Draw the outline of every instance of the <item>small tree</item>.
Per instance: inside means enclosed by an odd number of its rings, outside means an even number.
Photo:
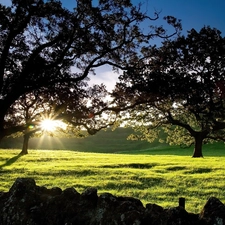
[[[120,93],[123,97],[123,101],[116,101],[120,108],[128,109],[124,117],[129,125],[142,133],[141,138],[153,141],[158,135],[162,128],[165,132],[169,134],[167,141],[172,144],[189,145],[195,144],[193,157],[202,157],[202,144],[211,141],[225,140],[225,60],[225,39],[219,30],[208,27],[204,27],[198,32],[193,29],[189,31],[187,37],[182,36],[174,40],[166,40],[160,48],[153,47],[145,50],[146,59],[138,62],[137,68],[132,68],[120,77],[121,83],[117,85],[114,95]]]
[[[94,134],[98,131],[110,125],[114,122],[115,118],[109,117],[104,117],[101,110],[107,106],[107,100],[105,99],[108,94],[104,85],[95,85],[92,87],[81,89],[84,84],[82,81],[77,84],[77,89],[72,89],[65,85],[59,87],[57,86],[51,88],[51,94],[44,89],[30,93],[20,97],[10,108],[5,119],[5,126],[14,127],[24,127],[23,131],[21,132],[14,133],[13,136],[24,136],[23,145],[21,154],[28,154],[28,147],[29,139],[34,136],[40,136],[44,134],[62,137],[62,136],[83,137],[89,134]],[[54,130],[50,129],[52,124]]]
[[[7,113],[5,120],[5,126],[8,127],[23,127],[22,131],[13,133],[13,136],[23,136],[23,144],[21,154],[28,154],[28,145],[30,137],[34,136],[36,134],[41,132],[42,131],[41,126],[41,122],[43,119],[43,115],[48,115],[51,110],[51,107],[49,103],[46,99],[46,97],[43,92],[41,93],[37,91],[37,92],[30,93],[22,96],[11,106]]]

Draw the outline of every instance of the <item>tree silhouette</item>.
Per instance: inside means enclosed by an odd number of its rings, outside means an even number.
[[[5,127],[24,127],[23,131],[13,133],[13,136],[24,136],[23,145],[21,154],[28,154],[28,143],[30,138],[34,136],[40,136],[44,134],[62,137],[62,136],[83,137],[87,135],[84,130],[88,131],[88,133],[93,134],[113,123],[111,117],[106,119],[100,119],[101,115],[101,109],[107,105],[104,99],[106,97],[107,93],[104,86],[95,85],[95,86],[83,89],[81,94],[81,88],[77,86],[77,89],[71,89],[67,86],[61,85],[59,89],[57,86],[51,89],[51,95],[48,90],[43,89],[21,96],[10,108],[7,113],[5,119]],[[57,126],[52,130],[47,127],[44,130],[42,126],[46,120],[56,124]],[[98,96],[100,92],[102,96]],[[102,95],[104,91],[105,95]]]
[[[165,35],[165,30],[161,27],[152,27],[144,34],[140,24],[158,19],[158,13],[153,19],[141,12],[141,6],[134,7],[129,1],[116,1],[112,0],[104,1],[100,1],[97,6],[92,5],[92,1],[84,1],[78,0],[74,6],[74,10],[69,10],[63,7],[60,1],[53,0],[49,1],[37,0],[13,0],[10,8],[0,4],[0,118],[0,139],[4,137],[20,131],[23,132],[27,128],[22,125],[18,124],[11,126],[6,125],[5,118],[10,108],[17,100],[26,95],[35,91],[44,89],[48,92],[49,96],[55,92],[51,90],[58,86],[59,90],[63,84],[70,88],[66,90],[76,90],[79,82],[83,81],[99,67],[106,65],[112,66],[114,70],[123,70],[127,68],[131,61],[139,57],[143,45],[149,45],[149,41],[155,36],[161,37]],[[178,32],[180,28],[180,22],[167,16],[166,21],[175,28],[174,34]],[[70,116],[69,120],[74,123],[75,120],[71,119],[73,113],[69,112]],[[78,94],[82,92],[83,86],[81,90]]]
[[[44,92],[35,91],[37,92],[29,93],[27,94],[22,96],[17,100],[15,102],[10,108],[7,113],[5,119],[5,127],[24,127],[24,129],[19,132],[15,133],[13,133],[13,136],[23,136],[23,144],[21,154],[28,154],[28,143],[30,138],[38,133],[42,132],[41,126],[41,122],[43,119],[44,115],[49,115],[52,110],[51,105],[48,99],[44,96]]]
[[[115,100],[120,109],[128,109],[124,116],[130,126],[132,126],[143,134],[138,138],[143,138],[152,141],[159,136],[159,132],[163,129],[168,135],[167,140],[170,144],[189,145],[195,144],[193,157],[202,157],[202,144],[211,141],[225,140],[225,91],[225,63],[224,59],[225,55],[225,39],[219,30],[208,27],[204,27],[198,32],[193,29],[189,31],[187,36],[182,36],[174,40],[166,40],[160,48],[154,47],[145,50],[145,59],[138,62],[138,66],[129,70],[120,77],[121,83],[117,85],[114,95],[124,96]]]

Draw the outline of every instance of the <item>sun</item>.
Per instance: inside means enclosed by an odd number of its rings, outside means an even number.
[[[59,120],[47,119],[43,119],[45,120],[42,120],[40,125],[42,130],[52,132],[56,130],[58,128],[62,129],[66,129],[66,124]]]
[[[40,125],[42,130],[49,131],[54,131],[56,129],[57,125],[56,121],[54,120],[48,119],[44,119],[43,122],[42,120]]]

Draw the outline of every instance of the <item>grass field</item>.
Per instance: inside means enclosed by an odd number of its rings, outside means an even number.
[[[74,187],[77,191],[82,192],[88,187],[97,187],[98,193],[109,192],[117,196],[122,195],[138,198],[144,203],[154,203],[166,207],[178,206],[178,197],[186,197],[186,209],[188,212],[199,213],[209,197],[212,196],[218,197],[222,202],[225,202],[225,155],[223,151],[215,146],[209,145],[206,158],[191,158],[191,149],[183,149],[182,155],[173,155],[181,152],[175,148],[157,149],[138,151],[131,151],[130,154],[116,154],[88,153],[72,151],[32,150],[28,155],[20,156],[18,154],[21,150],[0,150],[0,181],[1,179],[0,191],[8,191],[17,177],[30,177],[35,179],[37,185],[50,188],[56,186],[64,189],[68,187]]]

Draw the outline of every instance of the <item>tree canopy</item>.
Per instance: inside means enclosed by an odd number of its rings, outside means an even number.
[[[138,58],[144,43],[148,45],[150,40],[155,36],[161,36],[165,35],[165,30],[161,27],[152,27],[144,34],[141,28],[141,23],[158,19],[158,13],[154,19],[141,12],[141,6],[134,6],[128,1],[99,1],[99,5],[94,5],[91,0],[87,1],[78,0],[74,2],[74,9],[70,10],[63,7],[60,1],[54,0],[45,1],[41,0],[30,0],[26,1],[18,0],[12,0],[12,5],[8,7],[0,4],[0,123],[0,139],[19,131],[25,131],[28,125],[20,122],[16,123],[15,114],[12,117],[12,110],[18,103],[23,98],[31,93],[44,92],[49,99],[53,99],[56,93],[61,96],[58,100],[56,111],[60,108],[61,116],[72,124],[79,125],[76,115],[78,108],[83,106],[76,107],[74,101],[75,93],[82,96],[82,94],[90,96],[90,89],[87,88],[87,79],[90,74],[94,72],[96,68],[106,65],[110,65],[114,70],[121,69],[126,69],[130,62]],[[167,16],[167,22],[175,28],[175,34],[180,28],[180,22]],[[91,93],[96,96],[101,96],[100,92],[105,93],[105,89],[100,86],[92,89]],[[98,105],[98,111],[101,111],[100,106],[104,104],[95,98],[96,101],[92,101],[93,105]],[[101,128],[91,130],[94,132]],[[60,100],[65,102],[60,105]]]
[[[115,101],[119,108],[126,110],[123,116],[129,126],[133,126],[137,130],[141,132],[141,136],[132,138],[142,138],[152,141],[157,137],[162,130],[168,134],[167,141],[172,144],[179,144],[183,146],[195,145],[193,157],[202,157],[202,144],[211,141],[225,140],[225,55],[225,39],[219,30],[208,27],[204,27],[198,32],[193,29],[188,32],[187,36],[181,36],[173,40],[165,40],[160,48],[155,46],[145,49],[145,59],[138,61],[136,67],[132,67],[120,77],[121,82],[117,86],[114,94],[118,99]],[[119,95],[124,97],[118,98]]]
[[[60,1],[56,0],[45,1],[41,0],[12,0],[12,5],[8,7],[0,4],[0,139],[17,132],[26,132],[29,123],[19,111],[18,104],[22,103],[24,99],[31,99],[39,93],[38,102],[53,107],[55,115],[75,126],[84,126],[91,134],[106,126],[106,121],[102,120],[101,114],[106,105],[104,98],[106,91],[104,85],[88,88],[87,79],[91,73],[95,74],[95,69],[108,64],[115,70],[127,70],[128,66],[142,56],[141,50],[144,46],[148,46],[153,37],[166,37],[166,31],[160,26],[151,27],[144,33],[141,24],[158,20],[158,13],[155,14],[155,18],[151,18],[141,10],[141,5],[133,6],[130,1],[101,0],[98,5],[93,4],[91,0],[87,1],[78,0],[74,2],[74,9],[69,10],[63,7]],[[178,32],[181,28],[180,22],[173,17],[169,16],[165,18],[169,25],[174,26],[174,34]],[[90,115],[95,115],[94,120],[90,119]],[[89,104],[86,103],[89,98]]]

